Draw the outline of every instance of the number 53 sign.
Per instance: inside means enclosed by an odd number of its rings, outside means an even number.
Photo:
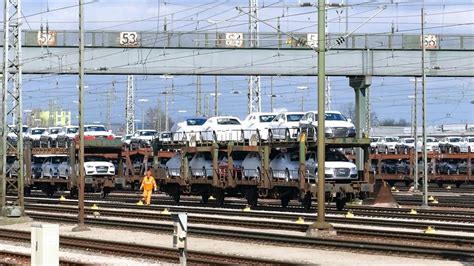
[[[120,36],[119,43],[121,46],[134,47],[138,46],[139,44],[138,40],[138,36],[137,32],[120,32]]]
[[[420,36],[420,48],[421,46],[422,48],[421,43],[423,43],[425,48],[428,49],[437,49],[438,47],[438,43],[437,36],[435,35],[425,35],[424,42],[421,42],[422,38],[422,36]]]

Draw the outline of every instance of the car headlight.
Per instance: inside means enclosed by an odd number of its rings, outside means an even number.
[[[351,175],[353,173],[357,173],[357,168],[355,167],[351,167],[350,170]]]
[[[86,168],[90,169],[93,168],[95,168],[91,165],[86,165]]]

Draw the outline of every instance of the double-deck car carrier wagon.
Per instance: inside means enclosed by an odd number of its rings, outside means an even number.
[[[255,206],[260,198],[276,198],[281,200],[282,206],[286,207],[291,199],[299,199],[305,208],[310,208],[312,197],[317,196],[317,171],[306,169],[307,156],[310,152],[315,153],[317,149],[315,139],[308,140],[305,134],[301,134],[297,140],[262,140],[254,135],[250,139],[239,141],[229,141],[205,140],[192,135],[191,139],[171,142],[163,142],[156,140],[153,145],[155,158],[154,168],[160,190],[172,196],[175,201],[179,202],[181,195],[200,195],[205,204],[211,195],[216,199],[217,205],[222,205],[226,196],[246,197],[249,205]],[[369,177],[370,165],[368,157],[369,139],[343,138],[326,139],[326,149],[331,150],[358,147],[365,150],[364,169],[354,176],[349,176],[349,169],[334,169],[334,175],[342,178],[329,179],[324,185],[327,197],[335,200],[339,208],[343,207],[346,201],[354,197],[366,197],[373,189],[374,179]],[[299,165],[294,169],[275,170],[271,168],[270,161],[283,152],[295,154]],[[260,161],[257,167],[250,169],[244,168],[235,163],[236,156],[241,158],[250,153],[257,154]],[[176,168],[167,167],[158,163],[164,151],[176,151],[180,154],[170,160],[177,160]],[[194,164],[199,160],[205,164]]]

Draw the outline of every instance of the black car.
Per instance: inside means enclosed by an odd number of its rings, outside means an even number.
[[[452,160],[441,161],[438,165],[438,172],[441,174],[448,174],[446,175],[455,174],[459,174],[459,161],[451,159]]]
[[[392,159],[382,160],[381,167],[382,173],[395,174],[397,173],[398,162],[400,161]]]
[[[468,167],[467,160],[464,160],[458,164],[459,173],[462,174],[468,174]],[[471,160],[471,174],[474,174],[474,160]]]

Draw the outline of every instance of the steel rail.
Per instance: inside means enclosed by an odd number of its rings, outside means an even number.
[[[179,262],[178,250],[171,248],[154,246],[131,243],[125,243],[121,242],[95,239],[86,239],[82,237],[60,236],[60,247],[69,248],[87,249],[89,251],[93,250],[103,252],[110,252],[120,254],[124,256],[138,256],[142,259],[154,259],[169,262]],[[254,258],[223,254],[198,251],[188,250],[187,256],[188,262],[193,263],[218,264],[267,264],[271,265],[280,264],[292,264],[290,263],[281,261],[257,258]],[[30,233],[28,232],[2,228],[0,231],[0,238],[21,241],[30,241]]]
[[[385,242],[368,240],[366,241],[345,240],[336,238],[319,238],[262,232],[239,230],[233,229],[201,227],[192,225],[188,227],[188,233],[192,235],[203,235],[209,237],[223,238],[235,240],[237,239],[279,244],[285,243],[293,246],[298,245],[315,247],[314,246],[329,248],[341,248],[355,250],[366,250],[372,252],[393,253],[405,255],[418,255],[471,262],[474,262],[474,254],[472,247],[464,248],[452,248],[433,246],[420,246]],[[135,222],[127,222],[126,229],[142,229],[168,231],[172,231],[172,224],[150,224]],[[123,220],[119,220],[115,221],[110,219],[104,220],[87,217],[86,220],[88,224],[106,226],[123,227]],[[30,214],[31,218],[53,221],[75,223],[75,217],[62,217],[58,216],[54,217],[46,214]]]
[[[263,222],[259,220],[240,219],[236,219],[221,217],[217,217],[209,212],[210,216],[198,216],[188,215],[188,222],[196,224],[207,224],[232,226],[262,229],[289,230],[303,232],[307,230],[308,225],[295,223],[294,220],[284,221],[267,221]],[[457,244],[474,245],[474,237],[453,235],[436,235],[398,231],[390,231],[379,229],[356,229],[335,225],[336,228],[347,234],[362,234],[380,237],[386,236],[417,240],[442,241]],[[150,220],[169,221],[169,215],[165,215],[154,212],[142,212],[118,210],[95,210],[87,209],[86,213],[92,216],[94,212],[99,212],[100,216],[115,217],[140,218]],[[75,208],[59,208],[56,206],[35,206],[33,210],[38,211],[61,213],[75,213]],[[356,224],[361,221],[343,218],[332,219],[332,217],[327,219],[339,223],[345,223]],[[464,230],[458,225],[441,225],[436,229],[453,230]],[[398,223],[398,227],[405,227],[425,229],[428,225],[420,226],[416,224],[410,225]],[[386,225],[385,221],[377,221],[377,225]],[[373,225],[371,220],[368,222],[364,221],[363,225]],[[387,225],[395,226],[396,223],[390,223]],[[272,217],[278,219],[282,218]]]

